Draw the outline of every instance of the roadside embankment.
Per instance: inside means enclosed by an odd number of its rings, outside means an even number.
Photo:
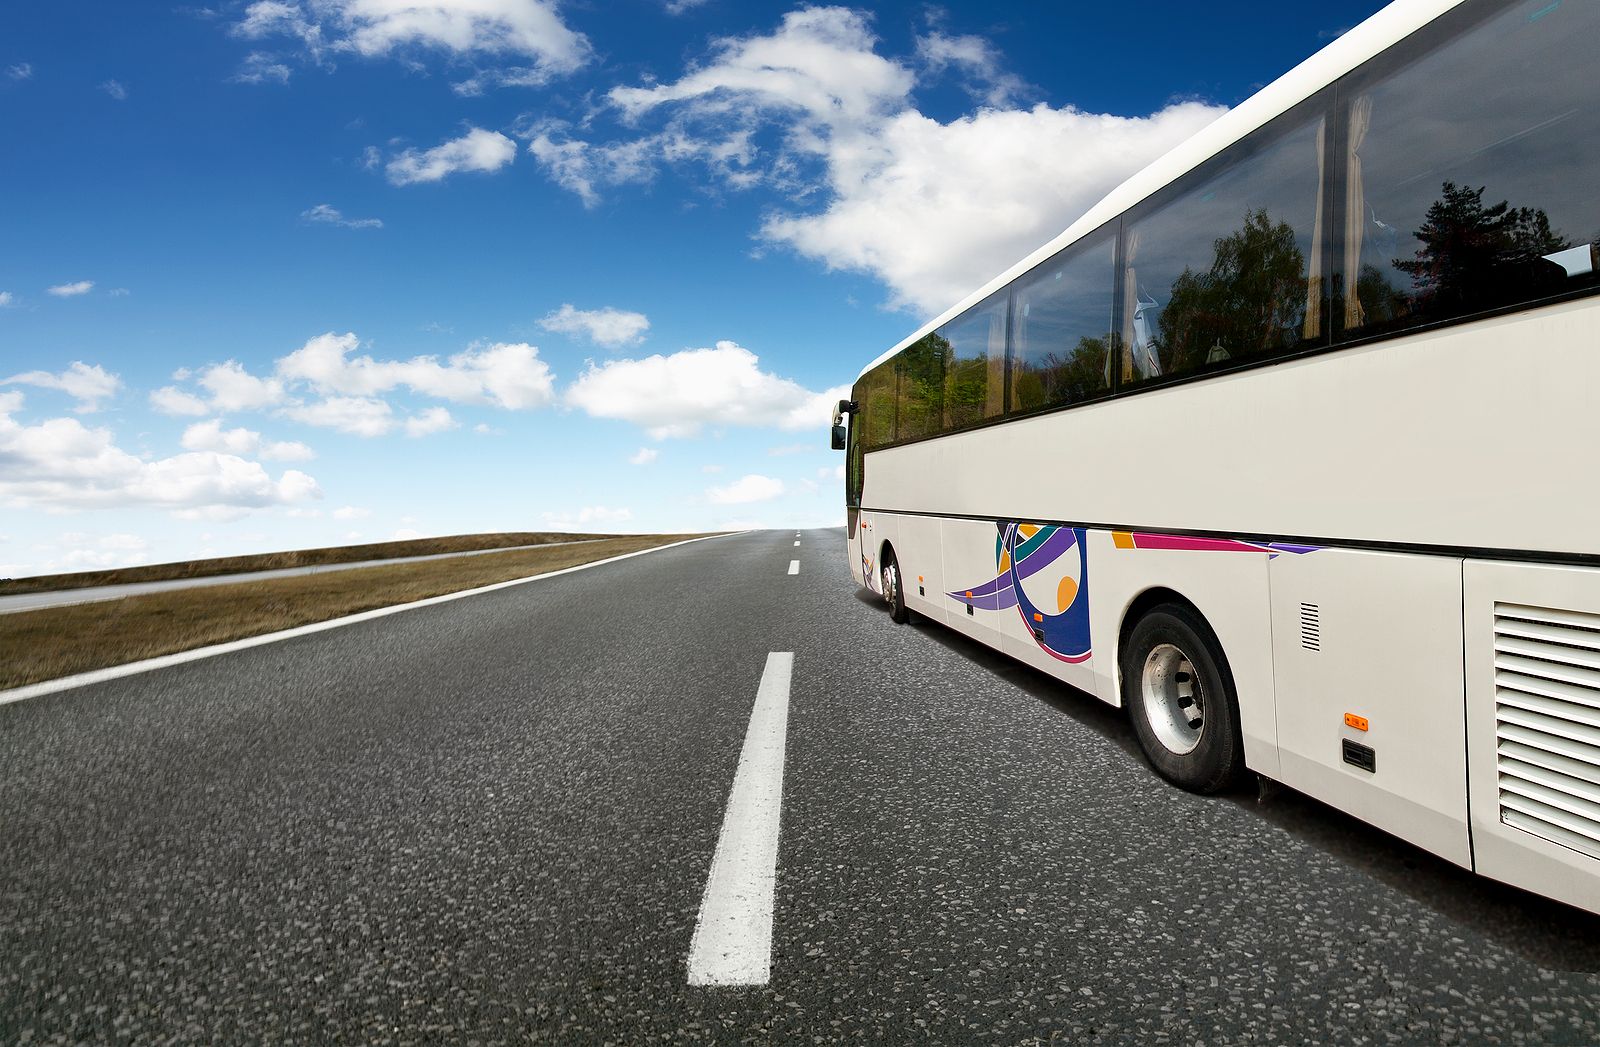
[[[0,690],[319,622],[365,611],[555,571],[693,538],[698,535],[643,535],[504,552],[172,591],[0,616]]]

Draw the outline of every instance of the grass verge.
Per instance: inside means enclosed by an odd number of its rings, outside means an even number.
[[[0,690],[299,626],[374,609],[570,567],[700,536],[696,535],[649,535],[612,538],[590,543],[394,565],[163,592],[108,601],[0,615]]]
[[[613,535],[577,534],[554,532],[504,532],[440,537],[206,559],[105,570],[0,580],[0,596],[150,581],[158,581],[285,568],[322,565],[415,556],[618,537]]]

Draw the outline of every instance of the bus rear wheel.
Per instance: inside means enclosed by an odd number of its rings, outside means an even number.
[[[898,624],[904,624],[909,621],[910,613],[906,606],[898,564],[891,549],[886,549],[883,557],[881,576],[883,598],[889,605],[891,620]]]
[[[1120,660],[1122,697],[1139,742],[1155,770],[1169,781],[1196,793],[1216,793],[1237,782],[1245,770],[1236,694],[1219,643],[1202,617],[1186,605],[1170,603],[1153,607],[1135,625],[1123,647]]]

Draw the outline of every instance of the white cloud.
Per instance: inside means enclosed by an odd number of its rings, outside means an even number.
[[[724,466],[720,464],[707,464],[701,466],[701,472],[708,474],[717,474],[724,471]]]
[[[396,186],[439,181],[451,174],[462,171],[494,172],[514,161],[518,146],[502,133],[472,127],[465,135],[424,151],[407,150],[389,161],[385,169],[388,180]]]
[[[91,366],[75,360],[65,371],[58,374],[40,371],[22,373],[0,381],[0,385],[20,384],[63,391],[78,401],[75,411],[79,413],[92,413],[98,410],[102,400],[112,397],[121,386],[119,377],[106,371],[98,365]]]
[[[930,314],[946,308],[1064,229],[1124,178],[1221,115],[1222,108],[1191,102],[1172,105],[1148,117],[1120,117],[1039,105],[1030,110],[986,110],[944,125],[917,112],[904,112],[884,124],[870,153],[854,158],[840,148],[829,159],[830,202],[820,213],[769,218],[761,231],[768,240],[788,245],[831,268],[869,272],[890,286],[894,304]]]
[[[717,41],[708,59],[673,82],[613,89],[607,97],[627,122],[660,119],[662,127],[619,142],[593,143],[568,139],[555,124],[530,129],[530,150],[549,176],[593,207],[603,187],[648,181],[659,164],[701,163],[731,189],[763,183],[791,194],[797,204],[764,220],[760,236],[835,269],[864,272],[886,284],[894,307],[937,313],[1067,227],[1116,184],[1216,118],[1225,108],[1183,101],[1143,117],[1090,113],[1071,107],[1006,108],[1023,85],[1005,73],[993,48],[980,38],[932,32],[919,38],[919,64],[928,75],[956,75],[986,106],[947,123],[928,117],[911,105],[916,76],[911,64],[882,56],[865,15],[840,7],[812,7],[788,13],[773,33]],[[775,139],[777,145],[760,152],[749,143]]]
[[[413,528],[401,528],[393,532],[389,539],[393,541],[406,541],[418,539],[424,537],[423,533]]]
[[[583,141],[567,139],[557,140],[554,135],[563,131],[562,124],[547,122],[528,132],[528,150],[557,184],[579,196],[585,207],[596,207],[600,201],[599,187],[648,182],[653,177],[658,151],[658,139],[650,138],[631,143],[595,145]]]
[[[917,54],[930,73],[936,75],[950,69],[970,77],[964,85],[971,95],[990,107],[1003,108],[1028,89],[1019,77],[1004,71],[999,53],[986,39],[973,35],[950,35],[938,30],[934,30],[916,40]]]
[[[236,74],[230,78],[233,82],[251,84],[275,83],[280,85],[287,84],[292,74],[291,68],[276,56],[263,52],[256,51],[249,54]]]
[[[117,298],[129,297],[132,293],[128,288],[120,287],[116,287],[107,292],[110,297]]]
[[[29,426],[12,417],[23,407],[22,393],[0,393],[0,460],[7,464],[0,485],[0,500],[10,505],[57,511],[148,506],[185,514],[229,514],[278,505],[292,504],[321,497],[315,480],[302,472],[290,469],[274,480],[259,463],[217,452],[189,452],[162,459],[145,459],[119,449],[109,428],[89,429],[73,418],[54,418]]]
[[[220,418],[187,426],[179,442],[185,449],[197,451],[211,451],[244,457],[254,455],[261,446],[261,433],[242,428],[223,430]]]
[[[371,510],[366,508],[346,505],[334,510],[331,515],[337,520],[347,520],[365,518],[371,515]]]
[[[772,447],[768,449],[767,454],[774,457],[808,453],[819,450],[818,446],[811,443],[795,443],[786,445]]]
[[[314,450],[304,443],[297,441],[276,441],[272,442],[264,442],[258,455],[262,460],[282,461],[307,461],[316,457]]]
[[[244,18],[233,27],[237,35],[258,39],[283,35],[296,41],[310,61],[324,64],[329,53],[354,53],[366,57],[407,56],[414,49],[438,49],[457,59],[505,58],[529,64],[493,67],[481,75],[514,84],[537,84],[582,67],[593,54],[588,39],[562,22],[551,0],[258,0],[246,8]]]
[[[126,533],[94,534],[79,532],[61,532],[51,541],[34,545],[32,550],[36,558],[32,564],[0,564],[0,576],[15,577],[43,574],[67,573],[123,567],[149,562],[152,558],[147,540],[140,536]]]
[[[153,408],[163,414],[195,416],[209,413],[210,409],[206,401],[192,394],[168,385],[151,392],[149,399]]]
[[[632,519],[632,511],[627,508],[613,508],[602,506],[586,506],[574,512],[547,512],[540,514],[546,526],[558,530],[595,525],[608,526],[622,523]]]
[[[648,447],[642,447],[628,459],[630,464],[639,466],[651,464],[659,458],[659,450]]]
[[[226,412],[257,410],[277,405],[285,399],[285,390],[282,382],[274,378],[264,379],[252,375],[237,361],[230,360],[223,363],[210,366],[200,373],[198,383],[211,394],[209,405],[211,410]]]
[[[379,361],[368,355],[348,357],[360,344],[353,332],[340,335],[329,332],[309,340],[303,347],[277,360],[277,373],[285,380],[304,382],[319,393],[369,397],[403,386],[416,393],[459,403],[483,403],[514,410],[544,407],[554,400],[553,379],[548,365],[538,357],[538,348],[525,343],[500,343],[456,354],[443,363],[435,356],[419,356],[406,360]]]
[[[652,108],[674,102],[695,101],[705,109],[731,114],[752,105],[765,109],[803,113],[828,122],[863,123],[900,105],[910,92],[915,78],[907,68],[874,54],[875,40],[865,14],[842,8],[809,7],[787,13],[779,29],[770,35],[720,40],[715,60],[688,73],[675,83],[639,88],[614,88],[608,96],[626,115],[635,117]]]
[[[242,457],[258,457],[264,460],[289,461],[305,461],[315,457],[313,450],[303,443],[295,441],[265,441],[259,433],[242,427],[224,431],[220,418],[190,425],[183,433],[180,442],[184,449],[232,454]]]
[[[30,79],[33,74],[33,68],[30,63],[25,62],[12,65],[8,67],[7,72],[8,77],[13,80],[20,81]]]
[[[704,5],[708,0],[666,0],[664,7],[667,13],[673,15],[680,15]]]
[[[86,280],[48,287],[46,293],[58,297],[74,297],[84,295],[90,292],[94,286],[94,281]]]
[[[644,426],[655,439],[695,435],[704,425],[774,426],[790,430],[826,426],[833,401],[846,394],[845,386],[816,394],[792,381],[761,370],[755,354],[733,342],[721,341],[713,348],[688,349],[667,356],[655,355],[642,359],[594,363],[565,391],[566,402],[596,417],[626,420]]]
[[[381,400],[362,397],[331,397],[314,404],[291,406],[282,412],[289,418],[310,425],[328,428],[363,437],[383,436],[394,428],[393,411],[389,404]]]
[[[376,229],[384,227],[382,220],[377,218],[347,218],[337,209],[328,204],[319,204],[301,213],[300,217],[303,222],[318,224],[327,224],[350,229]]]
[[[411,437],[420,437],[460,427],[448,410],[442,407],[432,407],[406,419],[405,424],[406,434]]]
[[[0,308],[10,307],[16,304],[16,299],[13,293],[8,291],[0,291]]]
[[[771,500],[780,496],[785,492],[783,481],[757,474],[748,474],[725,486],[708,488],[705,494],[711,503],[720,505],[741,504]]]
[[[650,326],[648,318],[642,313],[625,311],[610,307],[593,310],[580,310],[569,304],[564,304],[557,310],[553,311],[540,320],[540,326],[550,331],[583,336],[599,345],[614,348],[640,343]]]
[[[101,89],[107,93],[110,97],[118,101],[126,100],[128,96],[127,87],[115,79],[109,79],[100,85]]]

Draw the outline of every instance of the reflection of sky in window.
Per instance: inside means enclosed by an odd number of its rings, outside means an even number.
[[[995,313],[999,312],[998,322],[1003,332],[1004,310],[1007,301],[1004,294],[981,304],[945,326],[939,332],[952,346],[953,359],[968,359],[988,356],[991,332],[997,321]]]
[[[1373,97],[1371,128],[1360,150],[1368,211],[1363,261],[1388,269],[1394,258],[1412,259],[1420,245],[1414,234],[1446,181],[1473,188],[1484,187],[1483,204],[1543,209],[1553,230],[1576,242],[1589,241],[1600,231],[1600,204],[1595,197],[1593,178],[1573,175],[1592,171],[1600,135],[1600,110],[1594,105],[1593,52],[1600,30],[1600,6],[1592,2],[1533,0],[1489,21],[1375,86],[1353,88]],[[1374,217],[1396,231],[1387,237],[1373,222]],[[1391,280],[1408,283],[1408,277],[1391,271]]]
[[[1035,363],[1054,351],[1067,356],[1082,338],[1104,338],[1110,329],[1113,284],[1114,242],[1110,238],[1086,248],[1075,246],[1067,259],[1049,261],[1020,283],[1013,323],[1017,358],[1025,363]]]
[[[1273,223],[1286,222],[1295,230],[1297,247],[1309,257],[1314,226],[1318,183],[1317,138],[1320,122],[1315,120],[1268,145],[1263,151],[1237,161],[1219,175],[1194,188],[1133,226],[1139,237],[1133,262],[1141,294],[1155,298],[1160,306],[1167,305],[1168,290],[1186,267],[1197,273],[1209,272],[1215,259],[1215,242],[1243,229],[1247,213],[1263,209]]]

